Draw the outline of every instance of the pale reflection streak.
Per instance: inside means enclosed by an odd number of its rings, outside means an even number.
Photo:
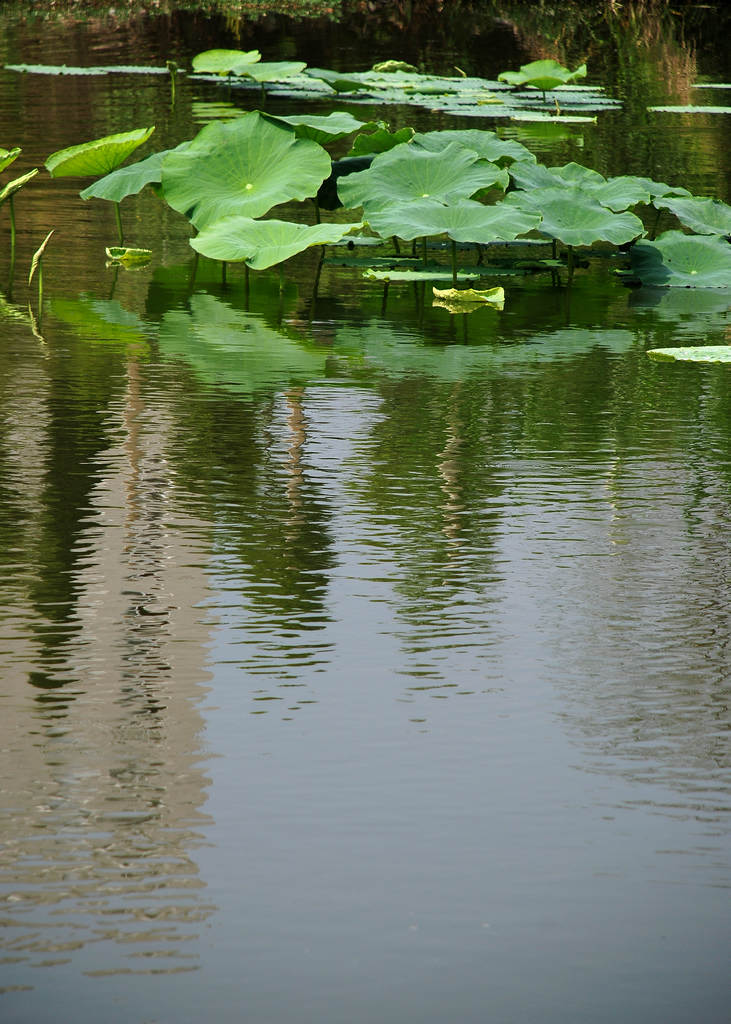
[[[215,907],[206,902],[194,854],[208,819],[201,809],[208,781],[200,768],[202,720],[198,710],[210,624],[196,606],[206,596],[207,527],[173,511],[174,480],[164,454],[171,423],[162,400],[145,403],[139,366],[129,363],[125,392],[109,411],[109,431],[116,440],[99,458],[94,482],[72,554],[74,607],[65,617],[64,631],[51,663],[44,647],[43,678],[55,680],[53,688],[28,689],[39,656],[38,631],[20,630],[5,639],[3,658],[3,849],[0,855],[2,982],[13,989],[19,976],[33,984],[26,967],[54,967],[86,948],[84,964],[89,974],[165,972],[196,969],[197,957],[186,951]],[[15,435],[23,459],[50,448],[48,396],[41,393],[39,415],[30,420],[21,394]],[[28,615],[27,597],[16,592],[17,618]],[[42,486],[33,507],[43,506]]]

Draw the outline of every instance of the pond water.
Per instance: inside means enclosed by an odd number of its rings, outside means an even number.
[[[122,203],[129,242],[154,249],[152,263],[137,271],[105,267],[104,248],[116,240],[110,204],[77,198],[82,181],[41,175],[16,198],[17,256],[12,276],[2,220],[0,426],[0,697],[2,768],[0,1019],[10,1022],[373,1022],[726,1022],[729,1003],[729,778],[731,375],[728,367],[652,362],[647,348],[729,342],[729,292],[629,290],[616,279],[613,255],[579,269],[571,289],[534,276],[506,283],[506,307],[452,316],[419,287],[366,281],[357,269],[318,264],[314,251],[288,263],[282,292],[276,269],[245,277],[202,260],[194,284],[187,223],[147,191]],[[723,56],[710,36],[684,41],[664,23],[641,38],[604,32],[591,78],[624,104],[587,126],[498,126],[554,164],[576,159],[605,173],[638,172],[729,201],[729,115],[649,115],[648,103],[678,103],[697,79],[724,84]],[[234,22],[181,13],[122,22],[51,20],[39,26],[4,15],[2,61],[75,65],[188,62],[206,46],[240,46],[332,67],[369,67],[364,21]],[[64,146],[154,122],[156,150],[192,137],[224,92],[180,75],[173,106],[166,76],[47,76],[0,70],[0,144],[23,146],[18,175]],[[486,18],[481,47],[471,36],[468,73],[489,75],[542,55],[531,28]],[[462,43],[425,21],[404,53],[446,71]],[[391,124],[459,128],[466,120],[402,106],[386,112]],[[31,255],[51,228],[41,309],[26,281]],[[399,38],[381,25],[377,58],[393,56]],[[245,110],[260,100],[247,92],[231,99]],[[302,108],[272,98],[278,113]]]

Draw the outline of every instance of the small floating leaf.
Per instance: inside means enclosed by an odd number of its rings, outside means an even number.
[[[137,248],[114,246],[116,247],[107,247],[105,251],[108,258],[113,261],[128,266],[139,266],[147,264],[150,260],[152,255],[152,251],[144,248]]]
[[[706,363],[731,363],[731,345],[717,346],[680,347],[648,350],[647,355],[657,361],[686,361]]]
[[[484,290],[451,288],[447,289],[440,289],[433,287],[432,291],[437,304],[441,304],[451,312],[465,312],[466,308],[487,304],[501,309],[504,307],[505,295],[503,287],[496,287]]]
[[[124,133],[115,134],[55,152],[47,158],[45,165],[52,177],[69,176],[98,176],[105,175],[119,167],[130,154],[147,140],[154,130],[153,126]]]
[[[705,114],[731,114],[731,106],[705,106],[687,105],[683,106],[679,105],[664,105],[662,106],[651,106],[646,109],[653,112],[696,114],[702,113]]]

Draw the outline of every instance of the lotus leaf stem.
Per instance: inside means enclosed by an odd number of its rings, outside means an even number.
[[[221,274],[221,282],[224,287],[227,283],[227,262],[222,260],[221,267],[222,267]]]
[[[568,282],[569,284],[572,282],[573,278],[575,262],[574,257],[574,246],[568,246],[567,255]]]
[[[452,271],[452,285],[455,289],[457,285],[457,264],[456,245],[456,241],[452,239],[451,242]]]
[[[119,242],[120,246],[123,245],[123,229],[122,225],[120,203],[116,201],[114,205],[118,232]]]
[[[14,208],[14,198],[11,194],[9,198],[10,233],[11,257],[14,256],[16,240],[16,226]]]
[[[427,239],[425,235],[422,239],[422,259],[425,266],[427,265]]]

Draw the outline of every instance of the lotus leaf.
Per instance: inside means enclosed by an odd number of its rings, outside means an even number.
[[[4,171],[20,154],[22,151],[20,147],[16,147],[11,150],[7,150],[0,148],[0,172]]]
[[[655,199],[654,204],[658,209],[668,209],[678,217],[682,224],[699,234],[731,236],[731,207],[717,199],[695,197],[683,198],[665,197]]]
[[[252,79],[260,83],[274,82],[283,80],[301,74],[306,67],[306,63],[298,61],[289,61],[285,62],[264,62],[239,67],[236,73]]]
[[[355,156],[374,155],[388,151],[398,145],[411,142],[414,136],[414,129],[410,127],[405,127],[392,133],[385,128],[379,127],[375,132],[361,132],[354,140],[348,156]]]
[[[430,198],[447,202],[469,197],[480,190],[496,184],[506,188],[507,173],[496,165],[481,159],[473,152],[455,143],[450,143],[443,151],[436,153],[417,149],[410,144],[400,145],[376,157],[369,169],[343,177],[338,183],[338,194],[343,205],[350,207],[363,206],[369,213],[386,208],[391,204]]]
[[[683,347],[648,350],[647,355],[657,361],[686,361],[706,363],[731,363],[731,345],[724,345],[720,346],[709,346]]]
[[[233,215],[259,217],[279,203],[293,199],[300,200],[314,195],[331,170],[330,158],[324,149],[311,140],[297,139],[294,130],[274,124],[255,111],[229,123],[212,122],[200,131],[187,150],[172,150],[163,161],[161,182],[164,197],[173,208],[184,214],[200,229],[221,218]]]
[[[573,114],[555,114],[539,111],[523,111],[515,110],[510,116],[512,121],[543,123],[555,123],[578,124],[597,123],[597,116],[585,116]]]
[[[0,205],[10,198],[29,181],[38,174],[38,169],[34,168],[29,172],[16,179],[14,179],[7,183],[0,192]]]
[[[463,289],[452,288],[448,289],[439,289],[433,286],[434,305],[440,305],[454,313],[461,313],[478,307],[483,304],[488,304],[499,309],[504,307],[505,295],[503,287],[495,287],[487,290]]]
[[[543,234],[559,240],[568,246],[589,246],[598,241],[603,241],[618,245],[631,241],[644,233],[644,227],[641,220],[631,213],[615,213],[598,203],[579,188],[567,187],[562,189],[546,189],[539,192],[516,192],[509,195],[504,202],[525,209],[539,210],[543,218],[538,230]]]
[[[193,71],[197,73],[210,74],[239,74],[241,68],[246,68],[261,60],[261,53],[257,50],[247,51],[223,49],[213,49],[197,54],[192,61]]]
[[[294,128],[297,137],[311,139],[321,145],[325,145],[360,130],[376,128],[376,123],[360,121],[349,113],[341,111],[335,111],[325,116],[312,114],[290,115],[262,115],[272,122],[286,125]]]
[[[125,198],[130,195],[139,193],[145,185],[160,182],[162,162],[169,151],[162,151],[128,166],[119,168],[95,182],[80,193],[81,199],[99,198],[119,203]]]
[[[199,253],[214,259],[230,262],[246,262],[252,269],[261,270],[282,262],[314,245],[326,245],[340,240],[351,230],[359,228],[361,224],[319,224],[312,226],[277,220],[256,220],[242,216],[233,216],[219,220],[200,232],[190,243]]]
[[[314,78],[326,83],[331,89],[337,92],[352,92],[361,90],[363,87],[362,82],[354,75],[350,76],[326,69],[313,68],[309,67],[306,72],[308,77]]]
[[[510,173],[517,186],[522,189],[549,189],[569,185],[580,188],[584,193],[615,212],[622,211],[637,203],[649,203],[654,190],[657,195],[657,190],[670,187],[632,176],[621,176],[607,180],[598,172],[575,163],[570,163],[562,167],[547,167],[541,164],[531,164],[522,162],[512,165]]]
[[[153,127],[112,135],[58,151],[48,156],[45,165],[52,177],[69,176],[104,176],[119,167],[130,154],[147,140],[155,129]]]
[[[664,287],[720,288],[731,288],[731,245],[718,237],[700,236],[690,236],[680,231],[667,231],[654,241],[642,240],[632,247],[631,258],[633,273],[643,284]]]
[[[371,228],[384,237],[397,236],[406,240],[435,235],[446,234],[455,241],[482,244],[511,240],[535,228],[540,224],[541,216],[538,211],[520,209],[503,203],[488,206],[469,200],[463,200],[447,207],[431,199],[405,203],[400,208],[394,205],[374,211],[366,210],[366,219]]]
[[[512,86],[527,86],[546,91],[573,81],[577,79],[586,77],[587,71],[585,63],[572,71],[553,60],[538,60],[521,66],[518,72],[511,71],[503,72],[498,75],[498,81],[503,81]]]
[[[707,114],[731,114],[731,106],[720,106],[670,105],[665,106],[651,106],[646,109],[652,112],[677,113],[696,114],[700,113]]]
[[[501,139],[496,133],[474,129],[438,131],[415,134],[412,143],[420,148],[432,151],[440,151],[451,142],[455,142],[476,153],[480,158],[501,165],[505,162],[523,161],[535,164],[536,158],[527,147],[515,141]]]
[[[121,65],[78,67],[47,65],[18,64],[16,65],[3,65],[8,70],[38,74],[84,76],[100,76],[117,73],[130,74],[150,74],[167,75],[172,70],[167,66]]]
[[[143,248],[134,248],[118,246],[116,247],[107,247],[105,251],[108,258],[112,261],[127,266],[141,266],[149,263],[153,251]]]

